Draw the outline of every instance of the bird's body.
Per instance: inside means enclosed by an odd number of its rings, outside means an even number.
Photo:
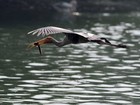
[[[72,44],[77,44],[82,43],[93,42],[95,43],[108,45],[113,46],[120,48],[127,48],[127,46],[126,45],[118,44],[113,44],[105,38],[99,37],[96,35],[90,33],[84,32],[78,32],[62,28],[51,26],[47,26],[49,27],[45,27],[34,30],[29,32],[28,34],[36,35],[38,36],[42,35],[43,36],[48,36],[45,38],[30,44],[29,47],[31,48],[37,46],[40,48],[40,45],[50,43],[52,43],[59,47],[61,47],[65,45]],[[55,39],[52,37],[51,36],[55,34],[64,34],[65,36],[65,38],[61,41],[59,41]]]

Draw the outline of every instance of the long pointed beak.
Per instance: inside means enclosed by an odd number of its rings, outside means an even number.
[[[51,43],[52,41],[50,37],[49,38],[45,38],[34,42],[29,44],[28,47],[29,49],[35,47],[39,45],[40,46],[44,44]]]
[[[29,44],[27,48],[30,49],[36,47],[38,47],[40,54],[42,54],[41,47],[39,46],[49,43],[53,42],[52,41],[50,37],[46,38],[45,38],[34,42]]]

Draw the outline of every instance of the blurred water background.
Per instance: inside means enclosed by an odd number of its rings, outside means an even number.
[[[47,14],[49,17],[44,20],[40,19],[27,21],[22,19],[21,20],[16,18],[12,21],[12,20],[1,21],[0,28],[0,104],[3,105],[140,105],[140,45],[140,11],[134,11],[132,12],[117,12],[113,13],[105,12],[98,13],[86,12],[77,12],[69,16],[59,15],[59,13]],[[129,46],[129,49],[122,49],[114,48],[107,46],[98,45],[93,43],[89,43],[74,45],[69,45],[59,48],[53,45],[48,45],[42,46],[43,54],[44,55],[40,56],[37,48],[31,50],[27,50],[27,45],[32,42],[36,40],[42,38],[40,37],[38,38],[34,36],[27,35],[27,32],[40,27],[48,26],[50,25],[57,26],[66,28],[71,29],[85,30],[95,34],[102,37],[108,38],[113,43],[123,43]],[[60,39],[64,37],[61,35]]]

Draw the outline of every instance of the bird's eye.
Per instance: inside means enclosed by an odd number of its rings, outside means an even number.
[[[37,42],[33,44],[36,45],[34,46],[38,45],[38,42]]]

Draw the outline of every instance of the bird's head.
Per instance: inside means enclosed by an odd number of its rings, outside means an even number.
[[[44,38],[42,39],[29,44],[28,47],[28,48],[32,48],[38,46],[39,45],[40,46],[48,43],[52,43],[52,38],[50,37],[46,37],[48,38]]]
[[[50,37],[46,37],[48,38],[44,38],[42,39],[29,44],[28,47],[30,49],[36,47],[40,48],[39,49],[40,54],[41,54],[41,50],[40,46],[48,43],[52,43],[52,38]]]

